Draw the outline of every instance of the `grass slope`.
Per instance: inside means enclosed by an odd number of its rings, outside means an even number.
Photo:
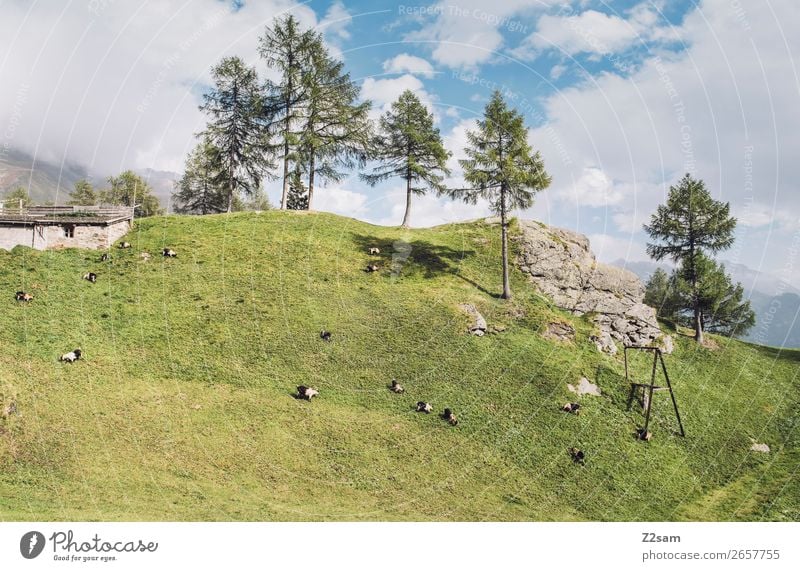
[[[626,389],[621,359],[599,354],[589,340],[589,322],[556,310],[513,270],[514,301],[500,301],[499,228],[480,222],[409,231],[375,226],[331,215],[271,211],[206,217],[168,217],[140,220],[129,237],[133,250],[113,250],[111,263],[99,263],[99,253],[76,250],[37,252],[23,248],[0,253],[0,344],[0,399],[17,401],[20,414],[0,419],[0,519],[11,520],[783,520],[800,520],[797,422],[800,351],[780,351],[717,338],[718,350],[708,350],[679,335],[675,353],[667,358],[688,436],[679,438],[666,394],[656,396],[653,442],[640,443],[631,436],[642,418],[625,410]],[[559,412],[560,405],[575,397],[565,388],[584,375],[600,384],[603,397],[583,397],[580,417]],[[468,318],[456,305],[471,301],[503,332],[478,338],[465,334]],[[578,329],[574,344],[543,339],[543,327],[553,319],[569,321]],[[419,399],[456,410],[459,427],[412,410]],[[291,398],[296,384],[316,386],[322,397],[310,403]],[[372,245],[381,246],[381,273],[363,273]],[[58,363],[57,356],[80,345],[86,358],[72,365]],[[158,254],[165,245],[177,250],[179,258],[140,261],[139,252]],[[566,450],[575,445],[587,451],[586,467],[573,465]],[[17,288],[33,292],[37,298],[27,306],[12,300]],[[395,395],[385,388],[394,376],[406,386],[406,395]],[[750,453],[751,438],[770,444],[771,454]],[[334,332],[332,344],[317,338],[322,327]],[[90,269],[100,276],[94,285],[80,279]],[[640,377],[648,372],[643,359],[632,366]]]

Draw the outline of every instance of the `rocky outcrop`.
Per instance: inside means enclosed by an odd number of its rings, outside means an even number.
[[[656,317],[656,310],[643,303],[644,287],[636,275],[629,271],[597,262],[589,246],[589,241],[586,236],[567,230],[548,226],[534,221],[519,221],[521,233],[518,239],[518,253],[517,264],[536,286],[559,307],[579,315],[591,313],[600,333],[592,338],[599,350],[613,354],[618,350],[615,341],[628,345],[649,345],[662,336]]]

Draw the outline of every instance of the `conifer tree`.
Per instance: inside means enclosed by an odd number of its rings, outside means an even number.
[[[128,170],[115,177],[108,177],[110,188],[100,192],[101,201],[108,204],[135,207],[135,214],[140,217],[156,216],[163,213],[158,200],[149,184],[133,171]]]
[[[219,177],[219,166],[214,160],[220,155],[213,147],[208,137],[204,137],[187,157],[184,172],[180,179],[175,182],[175,191],[173,198],[176,212],[182,214],[198,214],[203,215],[224,212],[228,209],[228,197],[226,189],[216,184]]]
[[[551,178],[546,172],[539,152],[534,152],[526,139],[528,134],[521,113],[508,107],[499,91],[495,91],[485,109],[483,119],[479,121],[477,131],[467,133],[468,146],[465,150],[467,158],[459,161],[464,171],[464,178],[469,187],[450,191],[451,196],[473,204],[480,198],[488,200],[491,208],[501,219],[503,288],[502,298],[510,299],[512,295],[509,280],[508,247],[508,215],[514,209],[524,209],[532,206],[535,194],[549,186]]]
[[[690,300],[696,342],[703,342],[703,325],[701,295],[702,276],[701,271],[702,256],[707,253],[716,253],[732,246],[736,219],[730,216],[730,205],[711,198],[702,180],[696,180],[687,173],[676,185],[670,187],[667,203],[659,206],[651,218],[650,224],[643,227],[655,242],[647,244],[647,252],[654,260],[661,260],[668,257],[681,265],[681,276],[690,286]]]
[[[361,176],[371,186],[395,176],[406,181],[406,206],[401,227],[405,228],[409,227],[412,195],[423,195],[431,189],[438,194],[445,192],[444,179],[450,172],[446,164],[450,154],[445,148],[438,128],[434,127],[433,116],[411,90],[405,90],[380,119],[380,132],[374,143],[374,157],[379,163],[372,173]]]
[[[255,69],[248,66],[238,57],[226,57],[211,71],[215,87],[204,96],[204,103],[200,108],[209,115],[210,120],[202,136],[207,138],[215,155],[212,160],[217,167],[214,183],[226,189],[226,207],[229,212],[233,210],[234,197],[238,194],[248,196],[257,191],[264,176],[268,176],[268,169],[272,166],[269,160],[272,152],[264,119],[264,104],[261,89]]]

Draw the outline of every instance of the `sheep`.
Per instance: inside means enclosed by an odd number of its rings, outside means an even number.
[[[100,258],[100,262],[105,262],[109,260],[110,259],[110,255],[107,253],[103,253]]]
[[[128,249],[132,247],[132,245],[128,242],[124,241],[119,244],[119,248],[122,249]]]
[[[368,250],[369,254],[372,255],[379,255],[380,253],[380,249],[377,247],[370,247]]]
[[[567,402],[562,408],[563,411],[569,413],[576,414],[576,415],[580,414],[580,404],[578,403],[571,403]]]
[[[432,405],[429,403],[422,401],[418,401],[416,407],[416,411],[419,412],[423,412],[427,414],[428,414],[433,411],[432,410]]]
[[[320,395],[316,389],[302,385],[299,385],[297,389],[298,398],[308,400],[310,401],[312,397]]]
[[[366,267],[365,271],[368,273],[380,271],[378,265],[374,264],[370,264]]]
[[[324,341],[329,342],[333,339],[331,339],[332,335],[329,331],[323,330],[320,333],[320,338]]]
[[[165,257],[175,258],[177,255],[175,251],[169,248],[164,248],[162,251],[162,255]]]
[[[28,302],[32,301],[34,297],[32,294],[27,293],[23,291],[17,291],[15,295],[15,298],[17,301]]]
[[[140,258],[145,262],[149,260],[151,256],[148,252],[143,252],[140,254]]]
[[[581,450],[577,448],[573,447],[569,449],[570,456],[575,463],[582,465],[585,465],[585,453]]]
[[[81,349],[78,348],[74,350],[59,357],[59,361],[68,363],[72,363],[75,361],[80,359],[82,354]]]
[[[442,418],[447,421],[450,425],[455,426],[459,423],[454,413],[449,408],[445,408],[443,413]]]
[[[648,431],[647,431],[643,428],[637,429],[636,436],[639,440],[649,441],[652,439],[652,433]]]
[[[400,394],[404,393],[404,389],[400,383],[399,384],[395,378],[391,382],[390,390],[395,393]]]
[[[83,279],[88,281],[92,283],[96,283],[97,279],[97,275],[95,273],[89,272],[83,275]]]

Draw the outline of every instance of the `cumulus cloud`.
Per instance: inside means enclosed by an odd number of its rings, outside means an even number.
[[[4,1],[0,29],[0,131],[0,150],[14,148],[29,152],[46,161],[83,163],[91,171],[107,174],[126,168],[180,170],[186,152],[194,143],[193,136],[205,123],[198,109],[200,94],[209,82],[209,69],[224,56],[239,55],[266,75],[257,55],[257,39],[274,16],[290,10],[306,26],[316,26],[316,15],[308,8],[283,0],[243,3],[239,9],[215,0],[196,0],[189,4],[108,2],[68,3],[56,7],[50,2]]]
[[[435,74],[433,66],[425,59],[405,53],[403,53],[383,62],[383,68],[386,73],[395,73],[399,74],[406,73],[417,75],[428,78],[432,78]]]
[[[406,90],[413,91],[428,110],[437,115],[434,103],[434,97],[425,90],[422,81],[413,75],[405,74],[398,77],[384,78],[366,77],[362,84],[362,97],[373,101],[371,116],[375,121],[384,112],[390,109],[392,103]]]
[[[489,206],[484,200],[473,205],[443,197],[438,197],[434,194],[428,194],[423,196],[416,196],[412,197],[411,218],[411,226],[421,228],[489,216],[490,212]],[[373,220],[376,224],[392,226],[399,225],[402,221],[406,203],[406,194],[404,188],[396,188],[387,192],[383,199],[391,205],[389,214]]]

